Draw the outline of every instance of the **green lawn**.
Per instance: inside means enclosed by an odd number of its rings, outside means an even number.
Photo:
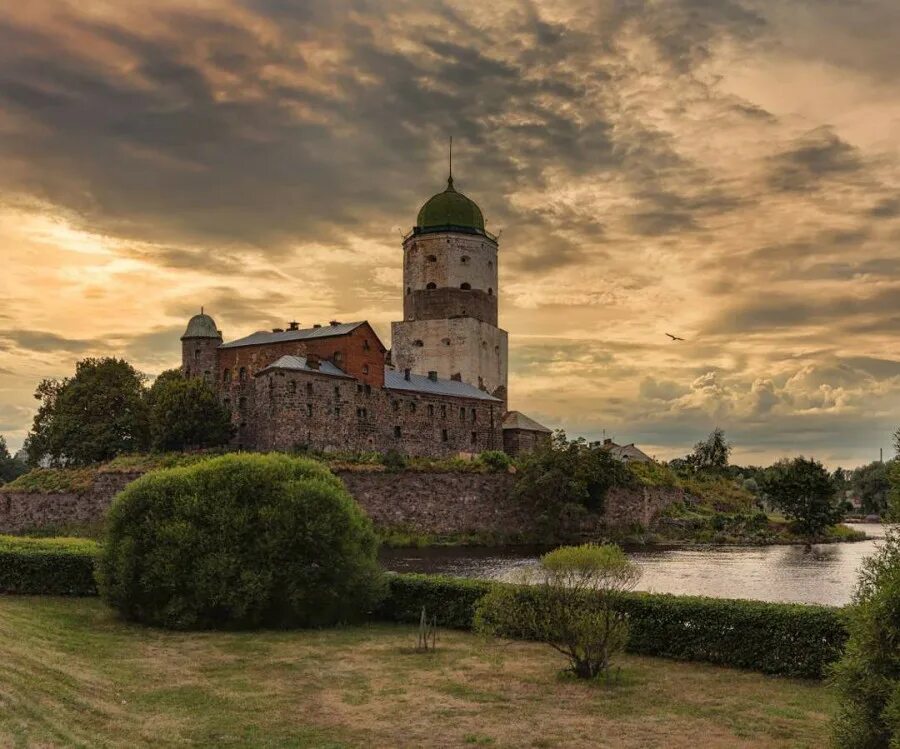
[[[825,745],[832,697],[822,685],[709,666],[623,656],[621,684],[611,687],[576,683],[556,676],[563,663],[552,651],[536,644],[487,642],[465,633],[440,632],[437,654],[415,654],[415,629],[403,626],[380,625],[311,632],[217,633],[176,634],[122,624],[96,599],[0,597],[0,746],[410,747],[752,747],[820,747]]]

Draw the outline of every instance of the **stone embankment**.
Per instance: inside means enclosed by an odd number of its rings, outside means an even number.
[[[511,496],[516,476],[501,473],[336,471],[351,493],[381,530],[401,529],[413,533],[435,536],[477,535],[498,538],[532,538],[541,533],[534,510]],[[81,492],[52,493],[0,491],[0,533],[22,533],[42,529],[92,525],[101,521],[115,494],[141,474],[137,473],[100,473],[90,488]],[[627,529],[637,525],[648,527],[660,511],[670,504],[684,499],[683,490],[667,488],[613,488],[608,494],[604,514],[574,518],[565,530],[570,536],[595,537],[605,529]]]

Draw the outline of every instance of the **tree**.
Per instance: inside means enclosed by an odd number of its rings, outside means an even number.
[[[556,431],[549,443],[524,458],[514,492],[517,497],[531,504],[538,509],[547,524],[556,523],[565,511],[574,507],[581,510],[601,511],[607,491],[611,486],[633,484],[635,479],[633,475],[624,464],[618,461],[599,445],[589,445],[584,439],[568,440],[564,432]]]
[[[112,358],[89,358],[77,363],[74,377],[61,380],[43,380],[34,394],[41,403],[26,442],[26,452],[32,466],[44,461],[56,465],[84,465],[105,461],[123,453],[145,450],[149,443],[149,427],[148,410],[143,394],[144,376],[123,360]]]
[[[0,435],[0,484],[13,481],[14,479],[28,471],[27,465],[16,457],[13,457],[10,453],[4,436]]]
[[[699,472],[721,474],[727,472],[732,446],[726,440],[724,431],[717,426],[709,435],[706,440],[696,443],[693,450],[685,459],[689,466],[695,471]]]
[[[896,458],[891,461],[889,471],[889,478],[891,485],[891,490],[889,496],[887,510],[885,514],[888,519],[892,519],[896,522],[900,522],[900,428],[893,435]]]
[[[358,620],[378,603],[386,585],[377,560],[378,541],[371,522],[338,478],[320,462],[278,454],[232,454],[200,461],[187,467],[153,471],[128,485],[114,500],[107,515],[107,533],[97,571],[102,596],[126,619],[174,629],[321,626]]]
[[[147,402],[149,409],[150,435],[153,449],[163,451],[183,451],[189,449],[216,447],[226,444],[234,434],[229,411],[221,404],[214,390],[208,382],[199,378],[185,378],[179,370],[169,370],[160,374],[147,392]]]
[[[883,515],[887,510],[891,489],[891,483],[890,479],[891,465],[880,461],[876,461],[859,467],[853,471],[850,477],[850,487],[855,495],[860,499],[863,513]]]
[[[629,560],[618,546],[589,544],[576,547],[562,547],[542,556],[539,568],[526,574],[522,586],[496,585],[477,605],[474,628],[481,633],[503,637],[525,637],[544,642],[568,658],[570,671],[580,678],[594,678],[607,672],[615,654],[624,649],[628,633],[627,618],[622,601],[625,594],[633,589],[640,577],[640,568]]]
[[[839,711],[832,725],[834,745],[843,749],[895,749],[900,746],[900,626],[900,531],[895,529],[889,532],[878,553],[864,562],[855,594],[846,618],[849,635],[842,659],[834,668],[833,679],[839,698]]]
[[[809,539],[818,537],[829,527],[842,519],[844,512],[844,506],[837,496],[832,480],[824,466],[813,459],[800,458],[779,461],[770,468],[763,480],[763,488],[771,502],[795,522],[797,532]]]

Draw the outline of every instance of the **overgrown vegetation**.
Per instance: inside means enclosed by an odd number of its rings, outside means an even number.
[[[569,671],[579,678],[590,679],[607,674],[614,657],[624,649],[628,639],[628,615],[624,603],[625,593],[633,589],[640,577],[640,570],[616,545],[586,545],[575,547],[562,547],[543,555],[537,568],[526,571],[521,582],[530,588],[496,585],[478,602],[473,625],[479,633],[510,638],[525,636],[547,643],[569,661]]]
[[[837,496],[833,481],[822,464],[815,460],[799,457],[792,460],[779,461],[768,471],[763,483],[763,488],[774,505],[792,519],[798,533],[811,540],[821,537],[828,528],[842,519],[846,509]]]
[[[834,670],[834,680],[840,699],[840,711],[833,725],[834,744],[841,749],[895,749],[900,746],[900,530],[890,531],[878,554],[864,561],[856,593],[845,617],[850,636],[842,659]]]
[[[3,487],[6,490],[31,493],[77,493],[86,491],[92,487],[96,477],[96,470],[91,468],[36,468],[21,476]]]
[[[27,463],[11,455],[4,436],[0,434],[0,486],[15,479],[28,471]]]
[[[209,459],[191,466],[150,472],[127,486],[115,499],[109,512],[98,577],[104,599],[127,619],[172,628],[320,626],[359,619],[376,603],[382,592],[382,574],[376,558],[377,542],[371,522],[335,476],[319,462],[276,454],[236,454]]]

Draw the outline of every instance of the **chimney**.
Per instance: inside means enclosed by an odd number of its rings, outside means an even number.
[[[291,321],[288,328],[289,330],[294,331],[299,330],[299,322],[295,321]]]
[[[272,328],[272,332],[275,333],[285,332],[284,331],[284,329],[280,328]]]
[[[340,321],[336,320],[331,320],[329,324],[332,326],[340,325],[341,323]]]
[[[612,439],[610,438],[604,438],[603,443],[604,446],[608,446],[612,445]]]
[[[314,329],[318,329],[322,327],[321,324],[315,323],[313,326]]]
[[[405,368],[404,371],[404,378],[406,381],[410,381],[411,370],[409,368]]]
[[[438,374],[437,371],[432,370],[428,372],[428,377],[430,381],[436,382],[438,378]]]
[[[306,356],[306,364],[309,369],[315,370],[319,370],[321,365],[321,359],[319,355],[314,353],[308,353]]]

